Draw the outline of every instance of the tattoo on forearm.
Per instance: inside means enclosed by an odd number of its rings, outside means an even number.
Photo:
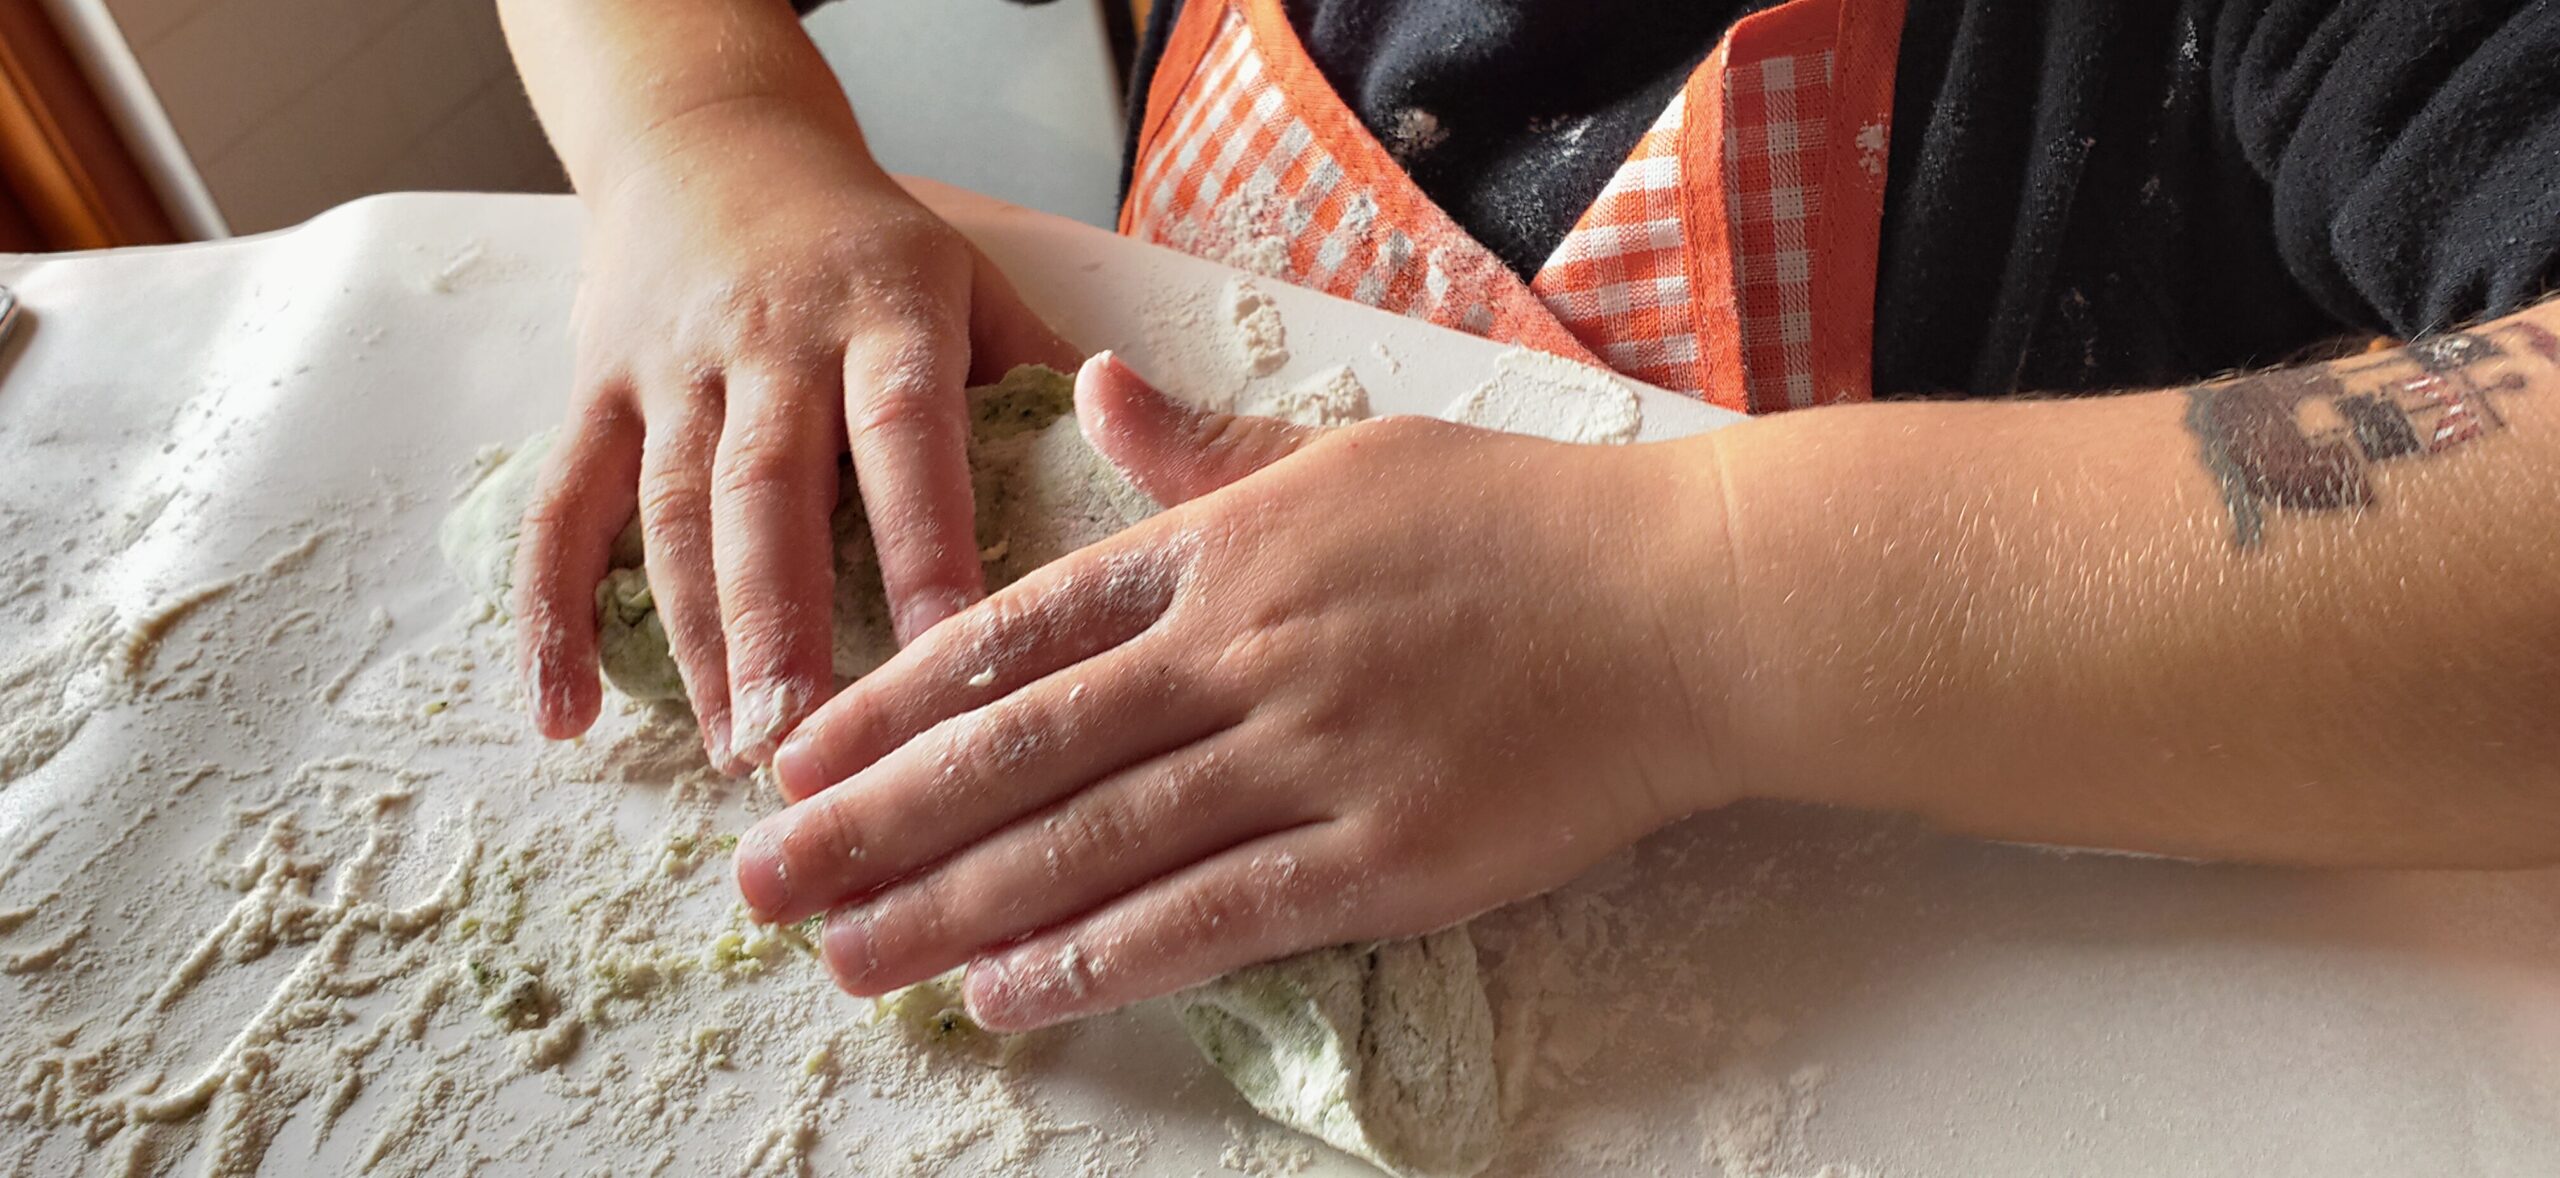
[[[2187,428],[2200,439],[2202,460],[2220,483],[2242,550],[2262,543],[2271,511],[2313,514],[2362,511],[2377,502],[2371,471],[2381,464],[2422,460],[2472,443],[2507,428],[2497,400],[2529,386],[2518,361],[2560,367],[2560,337],[2532,322],[2513,320],[2483,331],[2441,334],[2386,353],[2324,366],[2270,372],[2188,390]]]

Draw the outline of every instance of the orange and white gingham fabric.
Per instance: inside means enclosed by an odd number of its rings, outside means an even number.
[[[1251,6],[1226,0],[1196,0],[1188,5],[1160,64],[1121,225],[1130,235],[1430,322],[1599,364],[1553,317],[1515,274],[1419,192],[1387,153],[1332,96],[1274,0]]]
[[[1526,284],[1426,198],[1320,77],[1276,0],[1191,0],[1174,31],[1150,93],[1122,229],[1131,235],[1453,328],[1603,366],[1647,382],[1757,413],[1866,397],[1875,247],[1883,178],[1880,157],[1902,10],[1895,0],[1795,0],[1744,19],[1697,71],[1535,278]]]
[[[1658,386],[1695,393],[1711,386],[1692,306],[1682,147],[1690,96],[1684,90],[1640,140],[1628,159],[1533,279],[1532,290],[1573,335],[1616,371]]]
[[[1819,172],[1813,166],[1824,158],[1832,53],[1773,54],[1727,74],[1727,209],[1734,236],[1744,378],[1755,406],[1798,408],[1814,405],[1812,273],[1811,245],[1823,214]]]

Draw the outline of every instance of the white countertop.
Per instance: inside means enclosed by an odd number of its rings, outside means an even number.
[[[581,746],[544,749],[515,717],[498,633],[475,618],[432,550],[431,531],[480,450],[549,423],[563,404],[578,216],[563,198],[433,196],[371,199],[274,237],[211,246],[0,263],[32,321],[0,359],[0,990],[0,1163],[13,1172],[222,1172],[219,1145],[270,1171],[561,1172],[1078,1173],[1357,1172],[1257,1127],[1152,1007],[1084,1026],[1001,1074],[918,1063],[791,952],[761,975],[726,979],[707,967],[596,1012],[554,1063],[526,1066],[540,1032],[506,1032],[477,1011],[459,962],[546,964],[568,1011],[586,1011],[600,950],[695,962],[733,922],[723,856],[677,878],[659,870],[670,834],[736,832],[765,801],[694,774],[683,744],[618,713]],[[1672,830],[1489,937],[1512,973],[1548,961],[1538,1040],[1518,1149],[1496,1172],[1847,1175],[2546,1175],[2560,1170],[2560,874],[2307,874],[2045,853],[1936,838],[1893,822],[1757,808]],[[934,194],[1074,339],[1120,349],[1171,385],[1229,380],[1183,307],[1216,298],[1222,270],[940,190]],[[1383,411],[1433,411],[1488,374],[1500,349],[1266,282],[1287,317],[1295,360],[1279,381],[1349,362]],[[1711,427],[1718,413],[1648,393],[1647,437]],[[529,878],[521,937],[496,945],[510,871]]]

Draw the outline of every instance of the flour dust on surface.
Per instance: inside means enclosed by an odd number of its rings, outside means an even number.
[[[728,876],[736,836],[777,804],[771,785],[710,773],[689,718],[651,705],[615,705],[585,739],[546,745],[525,722],[506,629],[438,568],[424,538],[473,468],[444,460],[309,498],[292,518],[252,509],[223,462],[273,442],[237,403],[293,379],[245,368],[211,372],[170,418],[132,425],[122,450],[153,457],[55,485],[0,488],[0,525],[41,541],[0,554],[0,1152],[8,1175],[381,1173],[1341,1174],[1350,1162],[1256,1117],[1195,1057],[1160,1004],[1032,1038],[998,1063],[934,1047],[833,988],[803,930],[748,922]],[[1478,920],[1510,1134],[1491,1174],[1712,1173],[1748,1178],[1868,1175],[1817,1156],[1821,1077],[1733,986],[1751,963],[1716,947],[1722,934],[1769,936],[1790,893],[1901,845],[1817,834],[1740,856],[1721,817],[1658,835],[1562,890]],[[1318,425],[1366,416],[1367,393],[1347,366],[1280,385],[1239,374],[1229,403]],[[1288,346],[1276,309],[1231,290],[1179,307],[1248,374],[1257,348]],[[414,259],[419,289],[436,294],[504,280],[517,264],[477,246]],[[1632,428],[1603,389],[1584,421],[1531,421],[1573,437],[1615,441]],[[14,423],[0,445],[38,454],[78,428]],[[1582,380],[1515,359],[1495,382]]]

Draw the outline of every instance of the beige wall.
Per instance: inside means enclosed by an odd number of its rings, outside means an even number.
[[[222,218],[239,234],[282,228],[361,195],[398,190],[557,191],[566,186],[514,77],[491,0],[81,0],[105,5]],[[1119,103],[1097,5],[1118,0],[1072,0],[1032,9],[990,0],[838,0],[810,20],[810,32],[845,79],[884,163],[1102,225],[1111,219],[1120,143]]]
[[[286,226],[357,196],[393,190],[557,190],[565,186],[506,58],[492,0],[105,0],[230,229],[243,234]]]

